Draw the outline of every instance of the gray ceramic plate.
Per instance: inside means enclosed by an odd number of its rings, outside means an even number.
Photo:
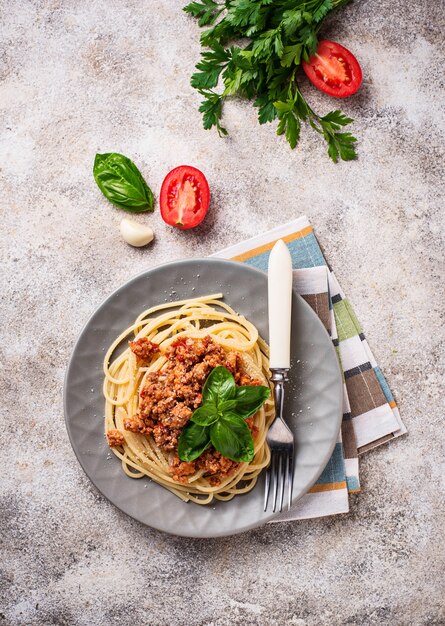
[[[250,493],[209,507],[183,502],[168,491],[147,479],[131,479],[125,475],[117,458],[110,454],[103,433],[102,361],[104,352],[115,338],[146,308],[162,303],[222,291],[226,302],[256,325],[261,335],[268,340],[267,309],[267,277],[263,272],[239,263],[218,259],[199,259],[171,263],[154,268],[132,279],[113,293],[99,308],[87,323],[76,344],[66,374],[64,394],[65,419],[72,446],[83,469],[94,484],[110,501],[127,514],[152,527],[177,535],[197,537],[215,537],[238,533],[263,524],[272,518],[273,514],[263,512],[263,475]],[[302,298],[294,293],[292,321],[292,364],[290,380],[286,388],[285,413],[297,441],[293,501],[298,500],[316,481],[331,455],[340,428],[342,409],[342,383],[336,354],[328,334],[315,314]]]

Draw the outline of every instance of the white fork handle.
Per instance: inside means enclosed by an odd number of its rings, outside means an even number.
[[[269,260],[268,273],[268,298],[269,320],[270,368],[288,369],[290,365],[290,340],[291,318],[292,288],[292,260],[288,249],[283,240],[279,240],[272,249]]]

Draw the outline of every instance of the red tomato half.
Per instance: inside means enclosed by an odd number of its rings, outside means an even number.
[[[203,173],[192,166],[183,165],[177,167],[168,173],[162,184],[160,195],[161,216],[167,224],[183,229],[188,229],[197,226],[204,218],[208,210],[210,198],[210,192],[208,183]]]
[[[317,53],[310,58],[309,62],[303,61],[303,68],[310,81],[319,89],[329,95],[339,98],[343,98],[354,94],[360,86],[362,81],[362,72],[359,64],[356,58],[346,48],[335,42],[327,40],[319,41]]]

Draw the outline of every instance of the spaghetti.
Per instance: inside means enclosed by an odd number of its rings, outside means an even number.
[[[106,353],[104,361],[105,430],[109,440],[116,434],[112,449],[114,453],[121,461],[124,472],[132,478],[149,477],[185,501],[192,501],[199,504],[208,504],[215,500],[230,500],[236,495],[250,491],[255,486],[259,474],[270,462],[270,453],[266,441],[267,431],[274,417],[273,401],[270,397],[251,419],[251,429],[254,434],[254,460],[250,463],[235,463],[229,473],[216,483],[205,469],[199,467],[185,478],[179,479],[172,474],[172,451],[160,445],[152,433],[133,432],[128,425],[140,407],[141,396],[151,374],[157,373],[158,377],[168,368],[170,352],[181,338],[189,342],[207,341],[228,357],[235,354],[242,367],[242,375],[268,386],[268,346],[260,337],[255,326],[222,301],[222,293],[152,307],[141,313],[134,323],[115,340]],[[113,359],[121,344],[130,340],[135,345],[151,345],[156,347],[147,362],[139,358],[137,352],[128,347]]]

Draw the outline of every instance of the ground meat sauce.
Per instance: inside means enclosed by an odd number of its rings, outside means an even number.
[[[137,357],[141,361],[149,361],[154,354],[159,351],[159,346],[144,337],[135,341],[129,342],[129,346],[131,350]]]
[[[126,430],[143,434],[150,434],[160,448],[171,453],[170,472],[173,478],[179,482],[187,483],[189,476],[202,468],[212,484],[217,485],[225,477],[233,473],[240,464],[223,456],[211,446],[199,458],[192,462],[182,462],[177,455],[177,448],[179,436],[195,410],[202,402],[202,389],[206,379],[213,368],[224,365],[234,376],[237,385],[262,385],[262,381],[253,379],[243,372],[241,355],[235,351],[226,351],[208,336],[202,339],[180,338],[173,343],[166,354],[168,361],[164,369],[148,374],[145,384],[141,390],[138,414],[124,420],[124,426]],[[140,346],[141,340],[130,344],[132,351],[140,357],[141,352],[154,354],[159,349],[144,344]],[[252,418],[246,420],[254,437],[258,433]]]
[[[112,429],[107,431],[107,438],[109,447],[116,447],[121,446],[124,442],[124,438],[123,434],[118,430],[116,429]]]

